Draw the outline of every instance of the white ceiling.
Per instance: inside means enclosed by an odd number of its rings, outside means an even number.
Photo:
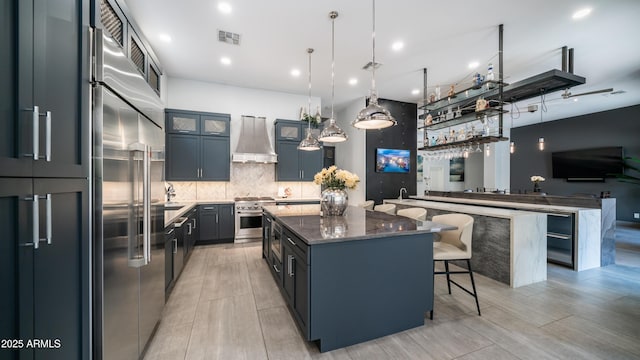
[[[573,94],[606,88],[626,91],[619,95],[601,94],[563,100],[560,91],[546,96],[547,112],[542,114],[543,121],[552,120],[632,105],[640,104],[640,0],[538,0],[534,1],[488,0],[480,1],[458,0],[441,1],[377,0],[376,5],[376,60],[384,65],[375,73],[379,97],[417,103],[422,99],[423,78],[422,69],[428,68],[430,90],[439,83],[445,93],[448,84],[457,83],[458,89],[466,87],[474,71],[467,67],[472,60],[480,63],[479,72],[485,74],[487,62],[492,61],[497,71],[498,25],[504,23],[504,81],[511,83],[548,70],[561,68],[561,46],[575,48],[575,74],[586,77],[586,84],[570,89]],[[135,20],[151,44],[167,76],[307,95],[307,47],[315,48],[312,60],[312,95],[322,97],[323,115],[328,115],[331,97],[331,22],[328,15],[332,9],[340,12],[336,22],[336,109],[366,95],[370,87],[371,73],[361,68],[371,59],[372,4],[371,0],[285,0],[269,1],[247,0],[225,0],[234,8],[228,16],[218,12],[218,0],[125,0]],[[513,127],[541,122],[540,113],[523,112],[514,115]],[[242,35],[240,47],[217,41],[217,30],[236,32]],[[580,20],[572,20],[572,13],[584,7],[592,8],[591,14]],[[404,49],[395,53],[390,46],[396,40],[404,41]],[[226,67],[219,62],[222,55],[231,58],[232,64]],[[299,68],[303,74],[296,79],[289,74],[292,68]],[[521,110],[540,99],[532,99],[518,104]],[[172,39],[170,43],[162,42],[159,34],[168,34]],[[346,83],[351,76],[360,80],[355,87]],[[420,95],[411,95],[412,89],[420,89]],[[505,126],[511,121],[507,115]]]

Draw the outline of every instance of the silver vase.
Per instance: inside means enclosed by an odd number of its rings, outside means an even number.
[[[328,188],[322,191],[321,204],[323,216],[342,216],[345,212],[347,208],[348,204],[348,197],[346,191],[341,189],[333,188]]]

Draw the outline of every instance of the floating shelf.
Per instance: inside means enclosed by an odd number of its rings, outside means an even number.
[[[488,136],[484,137],[475,137],[468,139],[460,141],[453,142],[431,146],[425,146],[417,150],[430,151],[435,151],[449,148],[460,147],[464,145],[475,144],[483,144],[504,141],[508,141],[510,138],[499,136]]]
[[[431,125],[420,127],[417,129],[437,130],[470,122],[478,120],[482,120],[485,115],[489,117],[501,114],[507,113],[508,111],[499,109],[501,107],[493,107],[477,112],[473,110],[466,113],[465,114],[463,110],[463,115],[460,117],[436,123],[432,123]]]
[[[481,96],[488,98],[496,98],[498,95],[498,90],[501,83],[498,81],[486,81],[479,85],[469,87],[457,92],[452,97],[443,97],[439,100],[423,105],[418,109],[433,111],[435,111],[446,108],[450,106],[456,106],[468,100],[474,101]],[[489,89],[485,86],[490,84],[495,85]],[[503,84],[501,85],[505,86],[508,84]]]
[[[586,81],[585,77],[580,76],[567,72],[555,69],[525,79],[504,87],[503,92],[503,99],[507,102],[515,102],[524,100],[539,96],[544,93],[546,94],[584,84]]]

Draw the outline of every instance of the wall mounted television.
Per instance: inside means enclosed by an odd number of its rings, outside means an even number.
[[[623,147],[603,147],[601,148],[594,148],[568,151],[556,152],[552,152],[552,172],[553,178],[561,178],[569,180],[579,181],[598,180],[602,181],[608,177],[615,177],[611,174],[620,174],[624,172],[623,151]]]
[[[395,149],[377,148],[376,151],[376,172],[393,173],[410,173],[410,150]]]

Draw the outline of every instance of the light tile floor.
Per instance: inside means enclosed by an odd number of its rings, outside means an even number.
[[[146,354],[145,360],[166,359],[368,359],[603,359],[640,359],[640,268],[620,265],[577,272],[549,264],[547,281],[515,289],[482,276],[476,276],[482,314],[481,318],[477,315],[472,297],[454,288],[452,295],[447,294],[444,276],[435,277],[435,318],[433,322],[426,317],[424,326],[331,352],[320,353],[315,345],[303,340],[261,255],[261,243],[196,247],[165,307],[163,318]],[[468,284],[465,277],[461,275],[460,282]]]

